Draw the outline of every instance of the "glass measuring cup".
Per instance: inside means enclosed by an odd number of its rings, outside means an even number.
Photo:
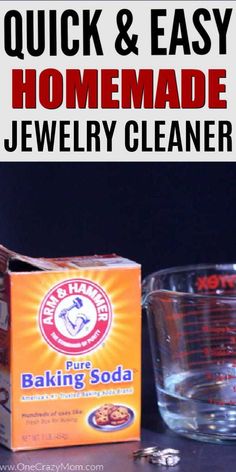
[[[196,439],[214,442],[219,442],[236,439],[236,264],[234,265],[200,265],[183,267],[159,271],[148,276],[143,282],[143,304],[147,312],[156,387],[160,412],[167,425],[176,432],[182,435]]]

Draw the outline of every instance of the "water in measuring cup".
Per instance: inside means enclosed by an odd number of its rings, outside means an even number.
[[[166,377],[164,389],[157,386],[159,408],[162,416],[169,427],[176,432],[185,436],[208,441],[219,442],[227,440],[236,439],[236,368],[227,366],[217,366],[209,368],[207,372],[203,370],[188,371],[183,374],[174,374]]]

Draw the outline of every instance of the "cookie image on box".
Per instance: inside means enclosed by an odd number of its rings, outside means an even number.
[[[100,430],[105,431],[111,431],[119,429],[124,429],[122,428],[127,427],[133,422],[134,416],[134,412],[129,408],[123,405],[111,404],[102,405],[91,413],[88,418],[88,423],[93,427]]]
[[[122,406],[115,406],[111,411],[109,417],[111,426],[112,425],[117,425],[122,424],[127,422],[129,418],[129,412],[127,408]]]
[[[98,425],[102,426],[110,424],[110,419],[109,415],[112,410],[114,407],[114,405],[112,404],[104,404],[104,405],[97,410],[96,409],[95,416],[95,420],[97,424]]]

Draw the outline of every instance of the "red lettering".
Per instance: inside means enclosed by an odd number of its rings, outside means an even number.
[[[232,288],[236,287],[235,286],[236,275],[232,275],[230,276],[226,276],[226,282],[227,282],[229,287]]]
[[[118,84],[114,84],[112,81],[113,78],[117,78],[119,75],[119,71],[116,69],[106,69],[101,71],[101,104],[102,108],[119,108],[119,101],[112,98],[113,93],[118,92]]]
[[[24,71],[20,69],[16,69],[12,71],[12,107],[21,109],[24,108],[36,108],[36,70],[32,69],[27,69]]]
[[[41,72],[39,79],[39,100],[41,104],[44,108],[51,109],[55,109],[61,106],[63,99],[63,77],[61,73],[56,69],[46,69]]]
[[[222,288],[226,288],[226,284],[227,280],[226,282],[226,276],[222,275],[219,275],[219,278]]]
[[[225,84],[220,83],[220,79],[226,77],[226,70],[224,69],[215,69],[217,70],[212,69],[214,70],[209,70],[209,108],[226,108],[227,106],[227,101],[222,99],[220,99],[220,94],[225,92],[226,88]]]
[[[224,289],[229,288],[233,289],[235,286],[236,279],[236,275],[223,275],[213,274],[208,276],[198,277],[196,283],[197,289],[198,291],[205,290],[214,290],[220,287]]]
[[[116,109],[121,107],[127,109],[155,109],[164,109],[168,107],[172,109],[195,109],[205,107],[208,99],[209,108],[226,108],[228,102],[220,98],[221,94],[226,92],[226,85],[220,81],[226,77],[226,69],[210,69],[207,78],[202,70],[194,69],[182,69],[179,85],[175,69],[143,69],[139,70],[131,69],[123,69],[120,73],[119,69],[103,69],[99,71],[95,69],[68,69],[64,72],[51,68],[43,70],[37,77],[35,69],[14,69],[12,73],[12,108],[36,108],[37,100],[41,106],[47,109],[57,109],[63,104],[63,90],[65,90],[65,105],[68,109],[83,108],[99,108]],[[154,73],[158,81],[154,80]]]
[[[83,77],[81,72],[77,69],[70,69],[66,71],[66,108],[86,108],[87,105],[89,109],[90,108],[98,108],[98,71],[95,69],[88,70],[84,70]]]
[[[182,108],[202,108],[205,104],[205,75],[202,71],[198,70],[188,69],[190,70],[182,70],[181,75],[182,97]]]
[[[198,277],[197,280],[196,284],[197,286],[197,290],[199,291],[204,290],[208,290],[208,281],[206,276],[202,276],[204,277]]]
[[[169,108],[180,108],[180,105],[178,93],[178,89],[176,80],[175,69],[160,69],[159,74],[157,86],[157,90],[155,102],[155,108],[166,108],[167,103],[169,102]]]
[[[143,103],[144,108],[153,108],[153,70],[149,69],[144,69],[139,71],[138,78],[137,73],[134,69],[128,70],[122,70],[122,81],[125,85],[125,87],[122,87],[122,108],[132,108],[132,106],[135,108],[141,108]]]
[[[214,290],[218,287],[219,283],[219,279],[217,275],[212,275],[208,277],[208,288]]]
[[[236,275],[220,275],[218,276],[221,284],[222,288],[227,288],[227,285],[230,288],[234,288],[235,285]]]

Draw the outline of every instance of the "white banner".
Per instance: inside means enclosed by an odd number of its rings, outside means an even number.
[[[234,161],[236,144],[236,62],[235,58],[236,30],[235,2],[198,2],[160,1],[110,2],[70,1],[50,2],[46,1],[18,2],[1,2],[0,21],[0,55],[1,59],[0,92],[1,121],[0,136],[0,161],[9,161]]]

